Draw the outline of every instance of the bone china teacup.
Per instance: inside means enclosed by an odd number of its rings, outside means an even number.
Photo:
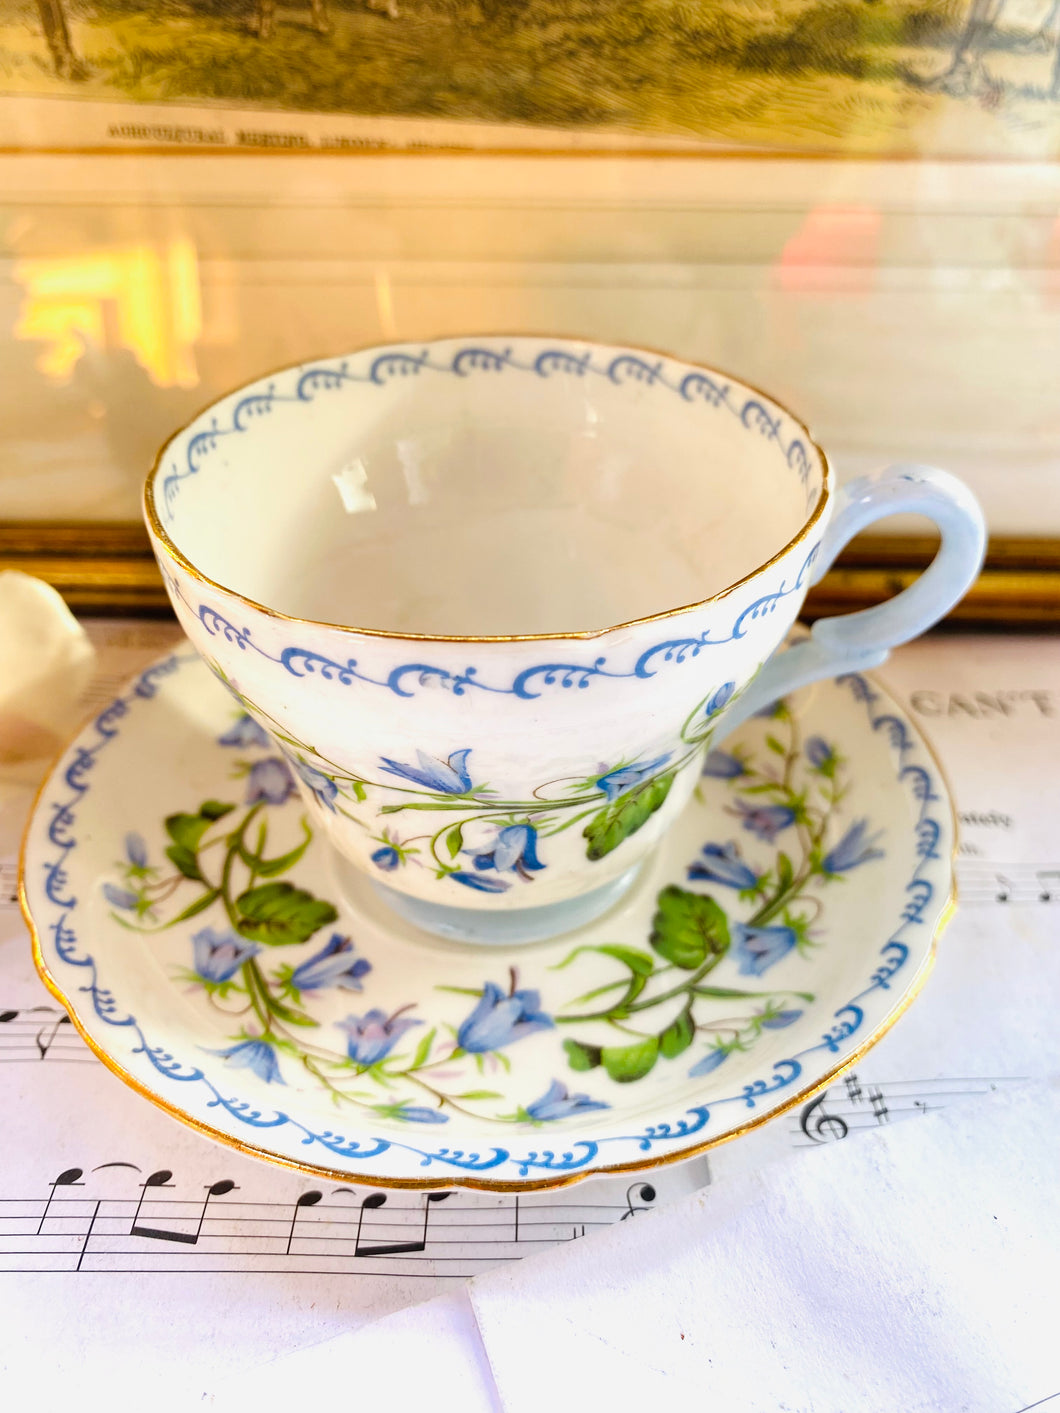
[[[218,402],[166,445],[146,487],[146,519],[175,610],[189,638],[287,760],[315,827],[325,833],[351,876],[372,878],[398,913],[436,934],[482,942],[528,941],[578,927],[615,902],[682,808],[700,775],[705,750],[780,695],[820,677],[872,667],[945,614],[978,574],[985,540],[981,514],[970,492],[949,474],[906,464],[836,489],[826,457],[801,423],[772,399],[727,375],[649,352],[558,339],[489,337],[379,348],[279,372]],[[943,534],[937,559],[911,587],[880,607],[818,622],[809,638],[777,654],[810,586],[858,530],[899,511],[929,515]]]

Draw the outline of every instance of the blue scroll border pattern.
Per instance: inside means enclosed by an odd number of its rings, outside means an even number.
[[[171,526],[182,482],[197,474],[225,437],[242,434],[281,403],[310,404],[322,393],[336,392],[346,386],[382,387],[397,379],[413,378],[427,373],[464,379],[474,375],[527,374],[542,379],[563,376],[578,378],[598,377],[618,386],[631,384],[665,390],[688,403],[700,402],[733,415],[746,430],[776,443],[788,467],[797,474],[811,504],[816,495],[810,485],[811,453],[799,432],[788,434],[785,414],[754,393],[739,398],[730,382],[706,369],[689,367],[675,380],[666,375],[668,360],[643,356],[631,351],[617,353],[601,365],[594,361],[592,348],[579,355],[566,348],[544,347],[528,362],[520,362],[511,348],[472,342],[454,350],[446,363],[433,360],[430,347],[416,353],[400,346],[378,350],[363,372],[352,367],[353,358],[294,367],[255,387],[234,401],[227,426],[218,421],[223,402],[207,426],[175,440],[183,449],[183,466],[173,458],[162,481],[162,512]]]
[[[755,395],[736,395],[732,383],[703,369],[687,368],[679,378],[667,377],[667,361],[622,351],[599,366],[591,349],[579,355],[565,349],[545,347],[529,362],[519,362],[510,347],[490,347],[476,343],[455,349],[447,362],[436,362],[428,348],[417,353],[397,348],[380,351],[361,373],[352,368],[350,359],[295,368],[237,399],[226,423],[223,403],[207,426],[180,440],[184,465],[173,458],[162,481],[161,509],[170,528],[183,481],[198,474],[226,438],[241,435],[283,403],[308,405],[320,395],[351,385],[382,386],[396,379],[431,373],[461,378],[514,372],[545,379],[557,376],[598,377],[618,386],[629,383],[665,390],[687,402],[701,401],[736,418],[749,434],[761,435],[777,445],[788,467],[796,472],[807,494],[807,510],[817,495],[810,483],[811,455],[799,432],[790,433],[785,416]],[[405,698],[414,695],[416,686],[442,687],[459,696],[471,689],[525,699],[539,698],[544,687],[586,688],[597,679],[641,679],[654,676],[661,663],[681,664],[697,657],[702,649],[745,638],[749,628],[772,614],[781,601],[802,590],[820,547],[816,543],[808,552],[792,585],[786,581],[741,610],[725,637],[712,638],[709,630],[699,635],[662,641],[644,650],[630,670],[613,670],[602,655],[589,663],[543,663],[521,670],[508,685],[491,685],[480,678],[474,665],[457,672],[419,661],[400,665],[382,677],[373,674],[353,658],[341,663],[313,649],[291,645],[274,654],[256,642],[249,627],[238,627],[208,603],[190,604],[178,577],[163,569],[172,596],[184,603],[210,636],[222,635],[229,644],[276,662],[296,678],[315,676],[347,686],[355,682],[384,687]]]
[[[545,662],[519,670],[508,685],[491,684],[481,679],[474,665],[457,672],[424,661],[400,664],[384,676],[375,676],[352,657],[341,663],[316,650],[298,646],[283,647],[276,654],[258,644],[249,627],[239,627],[214,608],[202,602],[192,611],[210,637],[221,637],[241,652],[252,652],[283,667],[293,678],[315,677],[347,687],[359,683],[384,688],[403,698],[413,697],[418,688],[441,688],[461,697],[471,690],[532,701],[543,695],[544,688],[585,689],[596,679],[649,679],[665,664],[680,665],[699,656],[703,649],[722,646],[747,637],[750,628],[771,615],[783,600],[803,590],[808,573],[819,552],[819,542],[809,550],[792,585],[783,579],[778,588],[744,607],[725,636],[713,638],[709,629],[699,635],[660,641],[642,651],[629,670],[610,668],[604,655],[589,663]],[[185,599],[177,581],[166,575],[171,590],[179,599]]]
[[[916,866],[904,889],[907,900],[895,930],[879,951],[877,963],[865,986],[834,1012],[832,1023],[817,1042],[773,1064],[771,1073],[743,1086],[742,1090],[705,1106],[692,1106],[676,1119],[646,1126],[638,1133],[572,1141],[567,1148],[521,1149],[496,1147],[480,1152],[445,1147],[423,1148],[388,1137],[354,1138],[331,1129],[317,1130],[281,1110],[268,1111],[218,1088],[198,1066],[187,1064],[147,1037],[134,1015],[125,1011],[79,938],[76,922],[79,899],[70,893],[67,860],[77,845],[77,813],[92,787],[92,772],[100,756],[118,737],[127,716],[157,697],[167,678],[198,658],[194,654],[175,654],[142,672],[125,695],[117,698],[95,718],[55,771],[37,806],[36,820],[47,818],[45,858],[35,861],[38,846],[27,846],[24,885],[35,917],[48,919],[37,930],[42,952],[46,938],[53,956],[43,958],[56,986],[60,986],[56,963],[77,992],[88,997],[97,1020],[128,1035],[127,1055],[144,1057],[160,1079],[154,1090],[173,1110],[196,1121],[177,1101],[180,1084],[207,1091],[206,1109],[221,1109],[235,1122],[226,1137],[250,1137],[286,1128],[300,1133],[300,1144],[361,1165],[369,1182],[373,1163],[394,1148],[416,1157],[420,1166],[455,1174],[489,1174],[493,1181],[537,1174],[585,1174],[605,1148],[620,1162],[706,1133],[715,1112],[734,1105],[753,1112],[767,1098],[789,1089],[801,1076],[808,1057],[824,1052],[838,1058],[865,1026],[866,999],[889,989],[913,956],[913,934],[937,921],[937,909],[926,915],[938,888],[929,876],[944,859],[938,848],[945,834],[937,807],[950,808],[931,767],[908,757],[922,754],[903,719],[890,710],[876,711],[883,697],[865,677],[853,673],[837,679],[865,707],[873,731],[886,733],[896,761],[896,780],[909,791],[918,808],[914,828]],[[76,1009],[61,986],[61,998],[72,1012]],[[893,1009],[877,1023],[877,1034],[893,1014]],[[299,1163],[290,1147],[284,1156]]]

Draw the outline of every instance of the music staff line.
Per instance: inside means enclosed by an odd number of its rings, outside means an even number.
[[[19,1010],[0,1008],[0,1063],[38,1063],[46,1059],[85,1064],[97,1064],[94,1056],[74,1029],[66,1012],[54,1006],[41,1005]]]
[[[863,1085],[856,1072],[850,1071],[839,1083],[830,1086],[795,1113],[795,1125],[789,1129],[796,1147],[810,1147],[844,1139],[853,1131],[882,1126],[896,1119],[938,1111],[954,1099],[982,1097],[1002,1087],[1027,1082],[1024,1076],[959,1078],[949,1077],[933,1080],[906,1080]]]
[[[457,1191],[427,1192],[411,1200],[381,1192],[339,1187],[327,1195],[350,1200],[328,1201],[320,1189],[309,1189],[290,1202],[232,1200],[237,1184],[228,1178],[207,1185],[196,1199],[167,1195],[175,1190],[170,1170],[159,1170],[138,1183],[138,1197],[96,1195],[81,1168],[70,1168],[51,1182],[47,1198],[0,1197],[0,1274],[22,1271],[261,1271],[263,1261],[283,1260],[282,1270],[307,1273],[373,1272],[377,1274],[411,1274],[417,1263],[462,1275],[527,1253],[528,1249],[573,1239],[650,1209],[658,1194],[651,1184],[636,1180],[625,1189],[625,1203],[567,1200],[516,1194],[484,1209],[476,1193],[467,1203]],[[110,1163],[93,1170],[120,1169],[140,1173],[132,1163]],[[176,1265],[170,1253],[179,1247],[188,1258]],[[115,1265],[131,1258],[135,1265]],[[16,1264],[35,1257],[32,1265]]]
[[[1000,862],[977,858],[962,857],[957,859],[956,872],[960,903],[972,905],[1019,903],[1060,904],[1060,866],[1055,862]]]
[[[18,871],[17,864],[11,860],[0,862],[0,908],[18,909]]]

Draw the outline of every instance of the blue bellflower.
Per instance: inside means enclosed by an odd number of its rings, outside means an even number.
[[[354,943],[350,937],[335,932],[322,949],[299,965],[290,976],[291,985],[297,990],[311,992],[334,986],[342,990],[362,991],[361,978],[373,968],[367,959],[360,957],[354,958]]]
[[[472,786],[466,763],[471,747],[451,753],[446,761],[429,756],[422,751],[417,751],[418,767],[404,764],[382,757],[385,771],[419,785],[432,792],[441,794],[460,795],[471,792]]]
[[[318,802],[333,812],[337,810],[334,801],[339,793],[336,782],[304,761],[291,760],[298,775],[311,791]]]
[[[131,832],[126,835],[125,842],[126,855],[130,863],[140,869],[146,868],[148,858],[146,844],[142,837],[137,833]]]
[[[492,849],[478,851],[471,849],[463,851],[473,855],[474,868],[478,870],[489,870],[494,869],[498,872],[516,872],[525,880],[530,881],[528,870],[538,871],[547,866],[539,861],[536,851],[537,831],[531,824],[507,826],[499,830]]]
[[[457,1036],[457,1045],[468,1053],[487,1053],[501,1048],[537,1031],[553,1028],[553,1019],[540,1010],[540,994],[536,989],[517,990],[508,995],[492,982],[485,982],[481,998],[469,1017],[462,1023]]]
[[[734,953],[739,959],[739,974],[758,976],[784,957],[796,946],[797,938],[794,928],[782,925],[757,926],[738,922],[733,924],[731,931],[734,943]]]
[[[748,773],[745,765],[737,756],[725,751],[714,749],[707,754],[701,773],[705,776],[722,779],[731,779],[740,777]]]
[[[729,1051],[720,1047],[709,1050],[688,1072],[689,1077],[700,1077],[711,1072],[722,1064],[728,1057]]]
[[[278,757],[270,757],[254,763],[247,777],[246,805],[264,803],[272,805],[282,805],[296,790],[295,782],[285,761]]]
[[[233,1068],[248,1068],[260,1079],[267,1083],[284,1083],[280,1073],[278,1060],[273,1046],[263,1040],[250,1039],[239,1042],[225,1050],[211,1052],[222,1057],[227,1065]]]
[[[243,748],[258,747],[267,747],[270,743],[266,732],[255,720],[246,713],[242,713],[228,730],[218,738],[218,745]]]
[[[137,907],[138,901],[137,895],[129,890],[120,887],[110,882],[106,882],[101,886],[104,896],[111,906],[120,910],[133,910]]]
[[[380,1061],[388,1055],[405,1032],[423,1022],[414,1018],[392,1016],[388,1018],[382,1010],[374,1008],[362,1017],[349,1016],[343,1021],[336,1023],[337,1028],[343,1031],[347,1038],[347,1055],[359,1066],[367,1067]]]
[[[853,823],[839,841],[823,858],[821,867],[824,874],[837,876],[873,859],[884,857],[884,850],[873,847],[883,831],[878,832],[870,838],[865,838],[868,825],[866,818]]]
[[[194,971],[202,980],[215,983],[223,983],[234,977],[244,962],[263,950],[261,945],[240,937],[231,929],[219,930],[207,926],[192,936]]]
[[[647,762],[633,764],[617,768],[597,778],[596,785],[605,795],[609,802],[613,802],[626,792],[642,783],[669,761],[672,753],[668,752]]]
[[[820,770],[829,766],[835,761],[836,755],[835,751],[821,736],[813,736],[806,741],[805,753],[808,760],[815,769]]]
[[[707,702],[705,708],[705,715],[709,718],[719,713],[731,700],[735,692],[735,682],[730,680],[717,689]]]
[[[404,1105],[393,1113],[393,1117],[403,1120],[420,1123],[439,1124],[448,1122],[448,1116],[436,1109],[432,1109],[424,1106]]]
[[[376,866],[385,871],[392,871],[398,868],[401,862],[401,857],[397,849],[390,845],[383,845],[371,854],[371,860]]]
[[[762,1019],[761,1024],[764,1029],[783,1029],[797,1021],[803,1014],[802,1009],[785,1009]]]
[[[716,844],[708,844],[702,850],[703,859],[695,861],[688,869],[689,879],[715,882],[741,890],[755,890],[758,885],[758,877],[751,868],[738,857],[734,843],[730,843],[723,847]]]
[[[554,1079],[546,1093],[526,1107],[526,1111],[535,1121],[546,1122],[562,1119],[577,1113],[610,1108],[606,1102],[592,1100],[585,1094],[571,1094],[563,1083]]]
[[[772,844],[779,833],[794,823],[796,818],[795,811],[788,806],[778,805],[752,805],[741,799],[737,799],[736,806],[742,817],[742,826],[766,842]]]
[[[463,870],[456,870],[445,875],[449,880],[454,881],[475,890],[487,893],[499,893],[508,890],[511,885],[507,881],[482,873]]]

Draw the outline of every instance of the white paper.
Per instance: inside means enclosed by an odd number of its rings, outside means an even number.
[[[902,1125],[859,1143],[838,1145],[826,1157],[745,1175],[742,1183],[720,1184],[624,1232],[606,1232],[588,1252],[558,1252],[475,1279],[470,1293],[504,1413],[536,1413],[562,1395],[564,1407],[603,1406],[633,1408],[652,1398],[687,1395],[693,1406],[731,1413],[958,1413],[1013,1413],[1060,1391],[1054,1315],[1060,1304],[1060,1209],[1056,1201],[1056,1175],[1060,1168],[1060,1098],[1055,1089],[1039,1086],[968,1109],[951,1109],[924,1126]],[[547,1348],[547,1362],[528,1356]]]

